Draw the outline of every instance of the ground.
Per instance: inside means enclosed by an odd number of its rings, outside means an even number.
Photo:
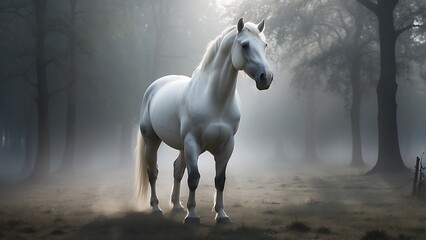
[[[226,211],[233,221],[233,225],[221,226],[215,224],[212,210],[214,189],[212,173],[205,173],[201,170],[202,178],[197,194],[197,206],[201,219],[201,226],[188,226],[181,223],[185,215],[171,216],[168,202],[172,181],[167,175],[171,175],[171,170],[160,172],[159,185],[160,204],[164,211],[164,216],[155,216],[135,208],[133,189],[133,173],[129,170],[123,170],[118,173],[106,170],[98,173],[81,172],[73,175],[53,175],[49,181],[45,181],[1,187],[0,212],[0,239],[248,239],[362,239],[366,232],[375,230],[384,231],[390,238],[363,238],[368,239],[426,239],[426,201],[413,199],[410,195],[411,180],[409,176],[388,178],[377,176],[362,176],[359,171],[345,167],[326,168],[322,167],[292,167],[275,165],[264,171],[254,167],[248,167],[244,171],[228,170],[225,194]],[[186,181],[182,181],[182,202],[186,205],[187,193]]]

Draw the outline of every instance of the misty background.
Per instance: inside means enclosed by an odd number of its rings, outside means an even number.
[[[10,0],[0,2],[0,178],[24,179],[47,174],[92,169],[133,168],[133,150],[135,145],[140,104],[145,90],[155,79],[168,74],[190,75],[201,60],[207,45],[228,26],[235,25],[239,18],[256,23],[266,18],[265,34],[269,44],[267,55],[274,72],[274,82],[268,91],[258,91],[253,80],[243,73],[239,73],[238,88],[241,99],[242,117],[229,169],[245,167],[254,168],[278,164],[331,164],[371,168],[378,160],[378,120],[377,87],[380,71],[379,33],[377,20],[373,13],[356,1],[334,0],[319,1],[223,0],[194,1],[186,0],[71,0],[51,1]],[[395,28],[403,29],[396,41],[397,121],[399,146],[404,164],[410,168],[426,148],[426,36],[424,25],[425,4],[422,0],[401,0],[394,10]],[[178,153],[162,144],[159,155],[159,164],[171,166]],[[359,119],[360,156],[353,153],[353,119]],[[211,157],[204,154],[200,162],[200,169],[214,170]],[[358,74],[358,90],[353,92],[354,71]],[[359,102],[359,115],[354,115],[354,101]]]

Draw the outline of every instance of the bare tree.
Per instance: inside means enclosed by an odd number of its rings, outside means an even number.
[[[378,23],[380,48],[380,75],[377,87],[378,115],[378,126],[379,146],[377,163],[369,173],[401,173],[408,170],[404,163],[401,156],[398,137],[397,116],[397,108],[396,97],[397,89],[396,76],[397,70],[395,50],[396,42],[401,33],[415,27],[419,27],[419,22],[415,19],[410,23],[398,29],[395,28],[394,20],[395,9],[400,0],[379,0],[375,1],[367,0],[356,0],[376,15],[378,19]],[[418,10],[424,12],[424,8],[420,7]]]
[[[49,107],[49,92],[47,82],[46,65],[48,64],[46,60],[45,40],[46,24],[46,0],[34,0],[36,24],[36,55],[37,89],[37,97],[36,101],[38,112],[38,145],[35,165],[31,176],[36,178],[43,177],[49,174],[50,152]]]
[[[76,34],[76,22],[77,6],[78,0],[70,0],[70,11],[68,33],[68,48],[69,60],[68,64],[69,80],[68,86],[66,90],[67,98],[66,128],[65,133],[65,145],[63,161],[59,171],[68,171],[72,170],[75,156],[76,134],[76,88],[77,62],[76,49],[77,45]]]
[[[51,33],[58,33],[66,37],[70,37],[66,22],[63,19],[50,17],[48,11],[48,0],[34,0],[32,1],[9,1],[8,9],[14,10],[11,14],[15,14],[15,18],[21,18],[27,23],[28,27],[27,29],[33,32],[35,36],[35,42],[28,54],[30,58],[19,70],[17,75],[36,90],[36,95],[35,100],[37,111],[37,145],[36,158],[33,170],[30,175],[31,179],[44,177],[48,175],[50,171],[50,130],[49,117],[50,113],[49,108],[49,102],[52,96],[68,88],[68,84],[62,87],[53,90],[49,88],[48,68],[52,65],[60,71],[63,75],[59,79],[66,81],[66,70],[60,60],[61,54],[54,50],[48,53],[48,49],[46,46],[46,40]],[[59,36],[51,36],[55,38]]]

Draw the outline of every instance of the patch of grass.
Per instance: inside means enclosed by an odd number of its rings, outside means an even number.
[[[262,204],[279,205],[280,203],[279,202],[271,201],[262,201]]]
[[[218,239],[227,240],[235,239],[256,240],[273,240],[275,239],[273,230],[267,229],[262,229],[254,227],[250,227],[244,226],[236,228],[223,227],[219,226],[216,226],[211,228],[210,232],[205,237],[200,239],[207,240],[214,240]]]
[[[322,226],[324,227],[321,227],[315,230],[316,233],[321,234],[331,234],[331,230],[329,228]]]
[[[425,232],[425,228],[423,227],[414,227],[410,229],[409,230],[414,233],[421,234]]]
[[[58,228],[58,229],[53,230],[51,233],[51,235],[62,235],[66,233],[63,229]]]
[[[11,220],[7,222],[7,226],[11,228],[17,227],[17,226],[21,225],[22,222],[18,220]]]
[[[53,221],[56,223],[61,223],[65,222],[64,219],[58,217],[59,218],[57,218]]]
[[[390,240],[392,239],[385,231],[381,230],[368,230],[361,239],[362,240]]]
[[[308,225],[304,223],[299,221],[295,221],[286,226],[286,230],[288,231],[299,232],[309,232],[311,229]]]
[[[405,235],[403,234],[399,234],[397,240],[411,240],[414,239],[410,236]]]
[[[282,219],[272,219],[270,222],[271,225],[276,226],[281,225],[283,223]]]
[[[26,228],[22,228],[21,231],[23,233],[32,234],[30,233],[34,233],[37,231],[32,227],[24,227]]]
[[[262,212],[265,214],[275,214],[276,212],[271,210],[267,210],[267,211]]]
[[[95,220],[89,223],[74,233],[71,231],[65,231],[66,234],[70,234],[72,239],[109,239],[111,235],[116,235],[118,239],[156,239],[163,240],[167,239],[186,240],[193,240],[197,239],[204,240],[234,240],[238,239],[251,240],[275,240],[275,233],[273,230],[261,228],[244,226],[240,227],[235,227],[232,225],[216,225],[210,226],[201,224],[192,226],[183,224],[181,220],[178,222],[159,216],[154,216],[146,214],[131,212],[117,218],[113,218],[102,220]],[[56,234],[50,233],[53,235],[60,235],[60,231]]]

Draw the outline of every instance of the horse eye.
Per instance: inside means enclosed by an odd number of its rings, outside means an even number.
[[[241,44],[243,49],[248,49],[249,47],[249,42],[244,42]]]

